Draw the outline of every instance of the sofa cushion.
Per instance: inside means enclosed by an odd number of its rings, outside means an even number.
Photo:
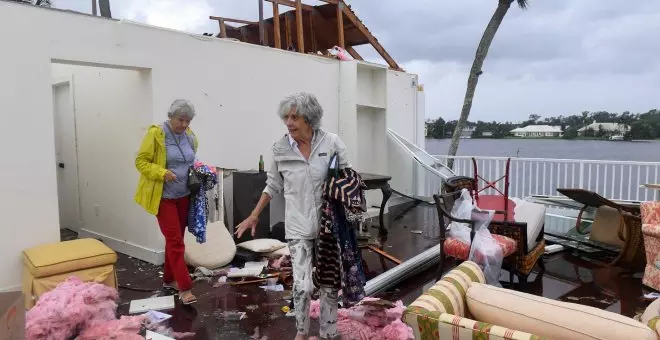
[[[409,305],[407,310],[415,312],[419,314],[432,315],[436,316],[441,313],[448,313],[460,316],[466,316],[465,309],[465,294],[471,282],[477,282],[481,283],[485,282],[484,274],[476,263],[470,261],[466,261],[461,264],[449,272],[426,292]]]
[[[252,251],[258,253],[270,253],[277,250],[281,249],[287,246],[287,244],[275,239],[264,238],[260,239],[255,239],[247,241],[241,243],[236,245],[238,247]]]
[[[544,205],[523,200],[515,199],[516,205],[514,211],[514,217],[516,222],[523,222],[527,223],[527,248],[530,252],[538,243],[537,239],[544,225],[545,221],[546,209]]]
[[[657,299],[650,304],[649,304],[642,315],[641,314],[640,321],[644,324],[648,324],[653,318],[660,317],[660,299]]]
[[[39,278],[44,277],[108,265],[114,265],[117,260],[117,254],[110,248],[100,241],[92,238],[85,238],[42,245],[24,250],[24,265],[35,278]]]
[[[192,233],[186,232],[184,237],[185,247],[184,259],[189,266],[196,267],[203,267],[209,269],[216,269],[227,265],[233,260],[237,249],[233,238],[222,221],[217,221],[208,223],[206,230],[206,242],[202,243],[198,243],[195,236]]]
[[[461,240],[454,238],[449,237],[445,240],[444,245],[444,251],[446,255],[455,258],[463,260],[467,260],[469,256],[470,250],[470,244],[466,243]],[[491,234],[495,240],[502,250],[503,256],[506,257],[512,254],[516,250],[517,244],[516,240],[505,236],[495,234]],[[478,254],[478,250],[476,253]]]
[[[594,339],[605,340],[657,340],[657,334],[646,325],[624,316],[587,306],[553,300],[528,294],[478,283],[472,283],[466,294],[467,305],[471,313],[476,320],[555,339],[572,340]]]

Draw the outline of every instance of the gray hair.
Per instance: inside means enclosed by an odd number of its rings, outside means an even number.
[[[315,130],[319,129],[321,124],[321,119],[323,115],[323,110],[320,104],[314,95],[309,93],[298,93],[289,96],[280,102],[278,111],[278,115],[284,120],[285,118],[294,107],[296,110],[296,114],[302,117],[305,121],[308,124]]]
[[[193,104],[189,100],[181,99],[175,99],[172,103],[168,112],[168,118],[181,117],[186,117],[192,120],[195,116],[195,109]]]

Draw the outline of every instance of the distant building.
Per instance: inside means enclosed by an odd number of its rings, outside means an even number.
[[[476,129],[476,126],[468,126],[464,127],[461,133],[460,138],[471,138],[473,133]]]
[[[485,131],[481,133],[481,136],[484,137],[491,137],[493,136],[493,132],[487,131]]]
[[[538,125],[528,125],[528,126],[517,128],[510,131],[513,135],[517,137],[528,138],[551,137],[562,137],[563,133],[560,126]]]
[[[597,133],[601,129],[605,131],[607,135],[622,135],[630,131],[630,126],[625,124],[615,123],[597,123],[595,120],[593,123],[581,128],[577,130],[579,136],[583,136],[586,130],[590,129]]]

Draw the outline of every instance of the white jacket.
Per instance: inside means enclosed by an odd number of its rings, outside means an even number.
[[[345,145],[336,134],[318,129],[313,138],[309,160],[305,160],[298,150],[294,142],[286,135],[272,146],[273,153],[271,166],[267,174],[267,184],[264,190],[271,198],[275,195],[283,193],[285,201],[285,233],[287,239],[317,239],[320,220],[321,195],[322,185],[326,179],[330,158],[337,151],[340,168],[351,167]]]

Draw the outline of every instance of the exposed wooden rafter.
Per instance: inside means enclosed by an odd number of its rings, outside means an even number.
[[[273,3],[273,16],[274,38],[274,42],[275,48],[281,49],[281,38],[280,21],[279,8],[277,3]]]
[[[392,69],[402,70],[400,67],[347,4],[345,0],[318,0],[324,3],[316,6],[304,4],[304,0],[256,0],[258,7],[259,20],[255,22],[238,19],[213,16],[209,18],[218,21],[220,26],[219,37],[227,37],[237,39],[246,43],[256,44],[305,53],[316,54],[321,51],[337,46],[341,47],[356,60],[364,60],[354,48],[369,43]],[[267,1],[272,4],[273,18],[264,19],[264,9],[262,4]],[[280,5],[295,9],[280,13]],[[239,26],[224,25],[229,22],[245,25]]]
[[[216,20],[220,21],[221,20],[225,22],[230,22],[243,24],[248,25],[258,25],[258,22],[249,21],[240,19],[228,18],[224,17],[210,16],[209,18],[212,20]]]
[[[287,0],[264,0],[275,4],[277,4],[290,7],[292,8],[296,8],[296,3],[295,1]],[[312,11],[314,10],[314,6],[307,5],[305,4],[301,4],[302,9],[306,11]]]
[[[339,0],[344,6],[342,7],[343,13],[361,32],[369,41],[376,50],[383,58],[388,64],[392,68],[398,70],[402,70],[399,66],[373,35],[371,33],[361,21],[357,17],[349,7],[345,4],[343,0]]]
[[[347,48],[346,46],[346,50],[354,59],[359,60],[364,60],[361,56],[352,46],[348,46]]]
[[[303,15],[302,12],[302,0],[296,0],[295,5],[296,5],[295,9],[296,15],[296,25],[298,52],[303,53],[305,52],[304,43]]]

